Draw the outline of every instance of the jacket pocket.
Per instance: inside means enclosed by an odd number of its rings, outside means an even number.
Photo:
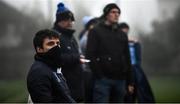
[[[108,70],[110,72],[116,70],[121,70],[123,67],[121,57],[111,56],[103,56],[100,58],[100,62],[102,70]]]

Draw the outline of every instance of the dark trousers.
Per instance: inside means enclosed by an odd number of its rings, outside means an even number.
[[[120,103],[124,101],[124,97],[126,92],[126,81],[124,80],[114,80],[106,78],[102,78],[100,79],[95,79],[94,83],[93,94],[93,102],[96,103],[106,103],[110,102],[111,91],[114,90],[115,98],[114,97],[114,102],[118,103],[119,101]]]
[[[93,92],[93,86],[94,80],[93,79],[92,72],[88,71],[84,71],[83,74],[84,72],[83,76],[84,74],[84,80],[85,94],[85,103],[92,103],[92,102],[93,97],[92,99],[93,94],[92,96]]]

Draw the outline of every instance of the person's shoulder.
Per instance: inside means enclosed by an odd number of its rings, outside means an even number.
[[[34,88],[32,89],[37,88],[34,86],[37,86],[38,84],[38,86],[42,83],[49,83],[48,80],[49,82],[52,78],[52,73],[49,69],[44,63],[39,61],[35,61],[32,65],[28,73],[27,78],[27,84],[28,88]]]
[[[127,34],[121,30],[118,30],[117,32],[122,35],[126,35],[127,37]]]
[[[103,22],[102,21],[98,22],[98,23],[94,25],[93,29],[90,30],[97,30],[102,28],[103,26]]]
[[[128,40],[136,44],[140,44],[139,40],[135,37],[131,36],[130,37],[129,35]]]
[[[102,23],[99,23],[95,25],[94,28],[89,31],[89,34],[92,34],[101,35],[102,31],[103,33],[105,28],[103,28]]]
[[[98,24],[97,25],[93,27],[90,31],[97,31],[100,27]]]
[[[128,35],[124,32],[120,30],[119,29],[118,33],[121,37],[123,39],[128,40]]]
[[[40,61],[34,61],[34,62],[31,67],[29,73],[30,74],[44,75],[49,75],[51,70],[46,64]]]

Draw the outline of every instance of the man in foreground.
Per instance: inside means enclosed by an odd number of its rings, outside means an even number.
[[[41,30],[35,34],[35,36],[33,40],[34,47],[36,51],[35,58],[35,60],[30,69],[27,78],[27,87],[31,97],[33,103],[52,103],[56,102],[67,103],[73,103],[75,102],[70,95],[70,92],[66,83],[66,81],[61,72],[61,50],[60,45],[59,34],[51,30]]]

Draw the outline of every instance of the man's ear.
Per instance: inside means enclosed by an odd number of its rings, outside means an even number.
[[[36,48],[37,52],[38,53],[43,53],[43,49],[39,47]]]

